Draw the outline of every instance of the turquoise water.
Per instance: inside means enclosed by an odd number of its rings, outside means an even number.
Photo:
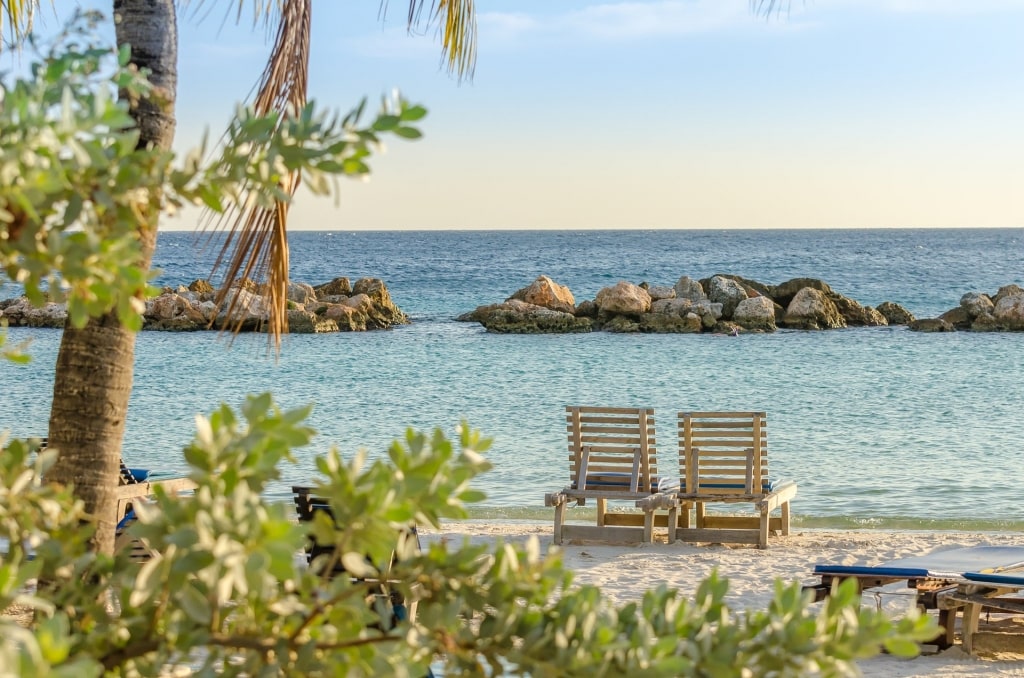
[[[917,334],[898,327],[726,337],[703,335],[490,336],[474,324],[452,322],[455,315],[502,299],[543,272],[572,288],[579,301],[619,278],[670,285],[682,275],[699,277],[727,271],[771,283],[802,275],[824,278],[839,291],[868,304],[896,300],[924,317],[956,305],[962,293],[1023,282],[1024,240],[1020,231],[712,232],[524,233],[302,233],[293,238],[293,278],[318,284],[338,275],[382,277],[414,324],[387,332],[288,337],[279,361],[267,355],[265,337],[243,336],[231,345],[214,333],[141,333],[124,453],[132,464],[176,472],[182,468],[180,449],[192,435],[194,413],[207,412],[223,400],[236,405],[244,393],[271,390],[286,407],[314,403],[312,424],[321,433],[272,494],[284,498],[290,483],[309,480],[313,454],[335,443],[345,452],[363,447],[377,454],[407,426],[453,430],[462,418],[492,438],[495,470],[478,481],[490,497],[475,515],[514,519],[549,519],[542,496],[567,482],[563,407],[568,404],[642,405],[656,408],[661,451],[674,450],[675,412],[684,409],[767,410],[773,472],[798,481],[799,495],[792,505],[796,524],[811,527],[878,527],[1003,530],[1024,528],[1024,448],[1024,334]],[[0,365],[3,393],[0,426],[19,436],[45,432],[59,331],[11,328],[11,341],[32,337],[30,366]],[[167,283],[187,282],[210,272],[205,255],[197,257],[190,234],[162,233],[157,258]]]

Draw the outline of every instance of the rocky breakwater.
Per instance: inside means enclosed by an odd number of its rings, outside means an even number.
[[[386,329],[409,322],[407,315],[395,306],[384,283],[377,278],[362,278],[351,284],[348,278],[337,278],[318,287],[303,283],[290,283],[287,296],[289,332],[294,333],[314,333]],[[160,294],[146,302],[143,325],[145,330],[190,331],[240,327],[242,331],[262,331],[268,316],[268,304],[261,286],[249,281],[243,281],[229,290],[223,304],[216,304],[217,291],[206,280],[196,280],[189,285],[163,289]],[[0,316],[12,326],[50,327],[63,328],[67,316],[64,304],[50,303],[36,308],[24,297],[0,301]]]
[[[461,321],[479,322],[489,331],[499,333],[561,333],[598,331],[660,333],[697,333],[772,332],[780,328],[816,330],[864,326],[904,325],[914,320],[914,315],[898,304],[887,301],[875,308],[863,305],[836,292],[824,281],[808,278],[793,279],[777,286],[725,274],[697,280],[683,275],[674,286],[639,285],[624,281],[600,290],[594,299],[577,303],[570,289],[543,275],[501,303],[482,306],[457,318]]]
[[[926,332],[961,331],[1024,331],[1024,289],[1017,285],[1011,284],[1000,288],[994,296],[978,292],[970,292],[963,295],[958,306],[947,311],[937,318],[917,320],[909,325],[911,330]]]

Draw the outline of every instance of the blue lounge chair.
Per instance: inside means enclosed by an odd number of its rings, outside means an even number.
[[[835,581],[856,579],[860,592],[904,581],[906,588],[916,591],[917,604],[927,610],[939,610],[939,624],[946,630],[935,642],[941,648],[949,647],[953,641],[956,611],[967,603],[954,605],[952,595],[973,576],[980,578],[1006,576],[998,574],[1021,570],[1024,576],[1024,546],[1001,546],[980,545],[935,551],[918,556],[897,559],[872,566],[818,564],[814,569],[814,575],[820,578],[818,583],[803,587],[814,592],[816,601],[822,600],[829,595]],[[1024,588],[1024,578],[1020,578],[1022,588]]]
[[[976,638],[978,634],[982,610],[991,610],[1019,615],[1024,615],[1024,598],[1019,597],[1024,590],[1024,571],[1014,572],[1015,568],[1010,570],[971,572],[966,572],[954,588],[941,592],[938,597],[939,609],[947,609],[955,613],[959,609],[963,609],[961,634],[963,650],[968,654],[974,654]]]

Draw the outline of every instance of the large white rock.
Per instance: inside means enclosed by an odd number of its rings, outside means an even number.
[[[648,312],[651,307],[652,300],[647,291],[634,284],[625,281],[621,281],[615,285],[604,288],[597,293],[595,303],[601,311],[613,314],[631,314],[635,315]]]
[[[770,298],[762,296],[745,299],[738,303],[733,313],[733,321],[742,327],[749,330],[775,331],[777,328],[775,320],[775,304]]]
[[[783,322],[784,326],[801,329],[835,329],[845,327],[846,323],[836,306],[826,294],[820,290],[809,287],[805,287],[798,292],[788,306]]]
[[[699,301],[707,299],[705,292],[699,281],[694,280],[687,276],[682,276],[677,282],[674,287],[677,298],[688,299],[694,301]]]
[[[1001,297],[996,304],[992,314],[998,325],[1010,330],[1024,330],[1024,291],[1020,294],[1008,294]]]
[[[732,318],[735,309],[739,303],[747,298],[746,289],[739,283],[734,280],[720,276],[714,276],[709,280],[707,295],[711,302],[722,304],[722,315],[727,319]]]
[[[509,300],[516,299],[526,303],[556,311],[571,313],[575,312],[575,299],[568,287],[560,285],[545,275],[540,275],[531,285],[516,292]]]

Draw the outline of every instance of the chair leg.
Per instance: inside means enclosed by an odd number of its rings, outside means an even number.
[[[700,529],[704,527],[705,510],[705,506],[703,502],[697,502],[695,509],[695,528]]]
[[[763,549],[767,547],[770,522],[770,512],[766,509],[762,509],[760,516],[760,525],[758,541],[758,548]]]
[[[605,526],[605,516],[607,508],[607,500],[603,498],[597,498],[597,525],[602,527]]]
[[[782,536],[788,536],[790,533],[790,503],[787,501],[781,505],[781,532]]]
[[[557,545],[561,545],[563,541],[563,527],[567,501],[561,501],[555,505],[554,530],[553,539],[553,543]]]
[[[651,509],[644,509],[644,518],[643,535],[642,539],[643,543],[653,543],[653,532],[655,516],[655,511]]]
[[[680,504],[676,501],[669,509],[667,520],[667,540],[669,544],[674,544],[677,540],[677,532],[679,517]]]
[[[962,641],[963,649],[968,655],[972,655],[974,650],[974,637],[978,630],[980,615],[982,609],[982,605],[977,603],[969,603],[963,608],[962,627]]]

